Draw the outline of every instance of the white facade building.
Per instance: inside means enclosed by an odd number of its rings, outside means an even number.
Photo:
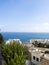
[[[6,41],[6,45],[7,44],[11,42],[13,43],[15,40],[15,42],[19,42],[21,45],[22,43],[20,39],[10,39]]]
[[[49,39],[30,39],[30,43],[34,43],[36,40],[39,44],[40,43],[46,44],[45,43],[49,44]]]
[[[42,48],[33,48],[31,51],[31,62],[35,65],[39,65],[43,57],[44,58],[49,60],[49,54],[46,53],[45,55],[45,51],[48,51],[49,49],[44,48],[46,49]]]
[[[31,56],[31,61],[33,64],[38,65],[39,64],[41,60],[43,55],[44,55],[44,53],[40,53],[42,52],[35,50],[37,51],[33,50],[35,51],[32,51]]]

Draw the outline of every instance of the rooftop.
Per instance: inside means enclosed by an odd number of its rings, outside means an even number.
[[[44,58],[43,58],[40,63],[39,65],[49,65],[49,60],[48,60]]]

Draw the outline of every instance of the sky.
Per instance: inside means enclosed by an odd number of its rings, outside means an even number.
[[[0,0],[0,31],[5,32],[49,32],[49,0]]]

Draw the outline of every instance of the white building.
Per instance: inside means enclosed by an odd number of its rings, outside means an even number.
[[[48,52],[49,49],[47,49],[45,47],[45,49],[41,48],[34,48],[33,50],[32,48],[31,55],[31,62],[35,65],[39,65],[43,57],[44,58],[49,60],[49,54],[45,54],[46,49],[47,50]]]
[[[44,57],[44,58],[49,60],[49,54],[45,54]]]
[[[32,51],[31,56],[31,62],[36,65],[38,65],[39,64],[41,60],[43,55],[45,54],[40,52],[40,51],[37,50],[35,51],[36,50]]]
[[[11,42],[13,43],[15,40],[15,42],[19,42],[21,45],[22,43],[20,39],[10,39],[6,41],[6,45],[7,44]]]
[[[39,43],[45,43],[49,44],[49,39],[30,39],[30,43],[34,43],[36,41]]]

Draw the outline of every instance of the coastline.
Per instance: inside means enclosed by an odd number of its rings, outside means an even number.
[[[30,32],[32,33],[26,32],[1,32],[1,33],[3,36],[5,40],[12,39],[19,39],[23,42],[30,42],[30,39],[49,39],[49,33],[34,33]]]

